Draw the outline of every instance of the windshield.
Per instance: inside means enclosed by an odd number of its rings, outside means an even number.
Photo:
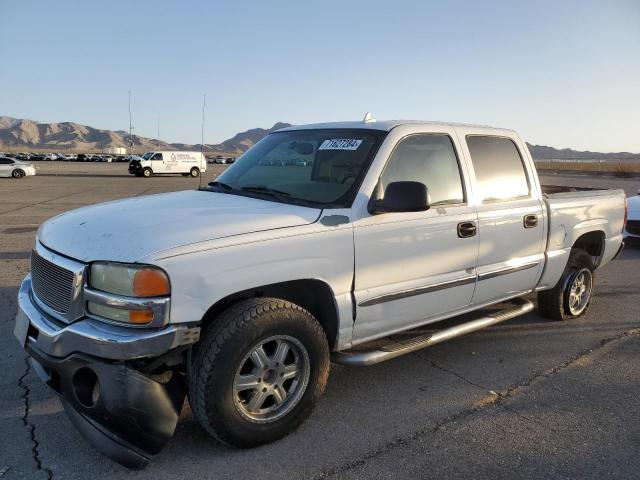
[[[148,160],[153,156],[154,152],[146,152],[142,157],[142,159],[147,160]]]
[[[327,206],[338,208],[349,207],[373,156],[386,133],[382,131],[359,129],[321,129],[317,130],[297,130],[273,133],[264,138],[242,156],[217,179],[210,188],[231,193],[262,196],[270,200],[292,203],[313,204],[320,207]]]

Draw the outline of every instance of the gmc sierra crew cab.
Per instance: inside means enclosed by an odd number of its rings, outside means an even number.
[[[285,128],[266,136],[215,180],[202,189],[131,198],[77,209],[52,218],[39,227],[31,259],[31,272],[21,284],[14,334],[30,356],[37,374],[59,394],[70,420],[97,449],[129,468],[143,468],[172,436],[186,396],[202,428],[224,444],[246,448],[277,440],[297,428],[311,413],[327,382],[331,361],[349,365],[370,365],[514,318],[533,309],[529,294],[537,292],[539,313],[550,319],[569,320],[585,314],[592,297],[595,271],[613,259],[622,248],[626,198],[622,190],[595,190],[541,185],[527,146],[513,130],[459,124],[405,121],[373,121],[368,115],[363,122],[328,123]],[[437,321],[468,314],[452,326],[438,328]],[[416,329],[431,323],[429,334]]]

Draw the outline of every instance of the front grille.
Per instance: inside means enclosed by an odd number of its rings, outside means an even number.
[[[56,311],[65,314],[69,312],[73,298],[74,284],[74,273],[51,262],[45,259],[33,250],[31,258],[31,266],[32,284],[34,292],[40,301]]]
[[[631,234],[634,235],[640,235],[640,220],[628,220],[626,224],[626,231]]]

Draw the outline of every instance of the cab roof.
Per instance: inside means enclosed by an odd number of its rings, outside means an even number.
[[[412,120],[377,120],[368,122],[360,121],[349,121],[321,123],[298,125],[287,127],[277,130],[278,131],[308,130],[315,129],[366,129],[382,131],[389,131],[396,127],[403,125],[422,125],[426,127],[433,126],[470,127],[491,130],[513,131],[508,129],[494,127],[483,125],[477,125],[461,123]]]

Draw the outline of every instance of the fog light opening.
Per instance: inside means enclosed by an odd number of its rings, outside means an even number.
[[[82,367],[75,372],[72,379],[73,391],[77,401],[85,408],[92,408],[98,401],[100,394],[99,384],[97,376],[94,371],[86,367]]]

